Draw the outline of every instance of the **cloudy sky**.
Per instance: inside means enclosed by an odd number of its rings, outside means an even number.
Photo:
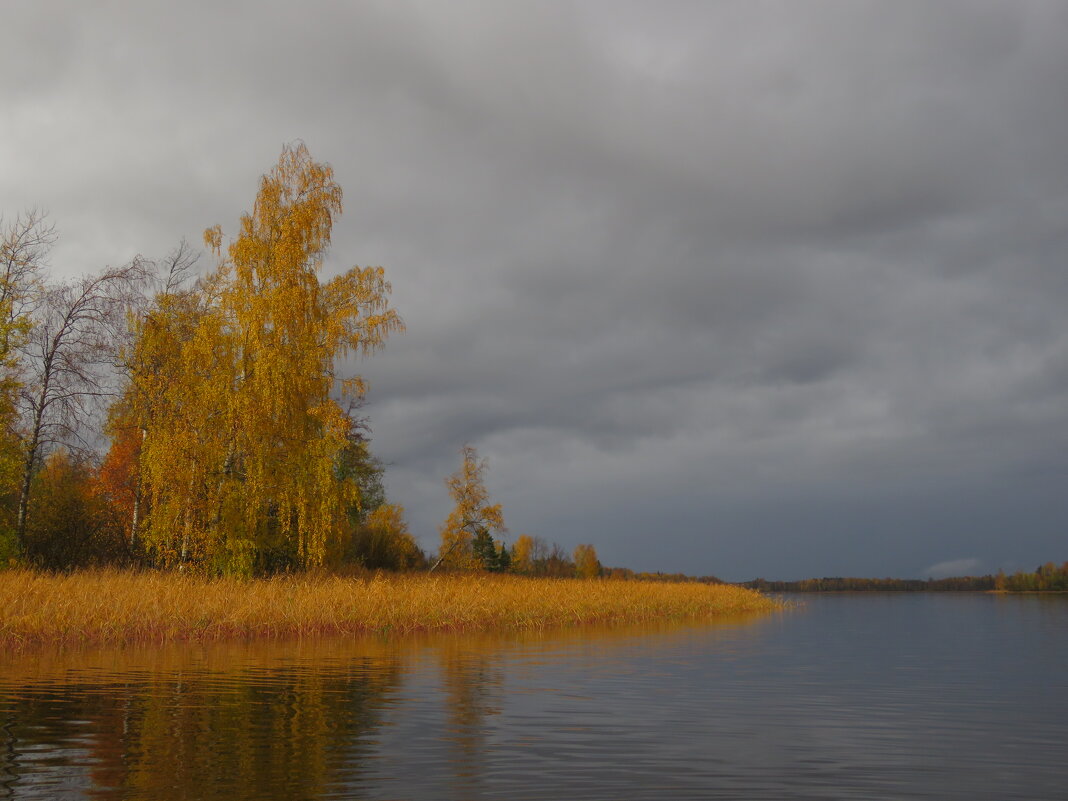
[[[466,441],[488,459],[488,489],[504,507],[511,538],[526,532],[566,546],[592,541],[606,564],[745,579],[834,575],[903,576],[1024,569],[1068,558],[1068,9],[1064,2],[887,0],[883,2],[483,2],[176,3],[7,1],[0,61],[0,211],[9,219],[28,206],[46,207],[62,236],[51,260],[56,276],[72,276],[141,254],[159,255],[217,222],[231,232],[285,143],[303,139],[315,158],[331,163],[347,196],[327,270],[384,264],[408,330],[355,368],[372,381],[368,405],[376,452],[389,463],[388,489],[431,550],[450,504],[442,484]]]

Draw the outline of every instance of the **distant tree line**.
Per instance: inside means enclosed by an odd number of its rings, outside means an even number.
[[[995,587],[998,591],[1019,592],[1068,592],[1068,561],[1059,566],[1050,561],[1038,567],[1033,573],[1020,572],[1010,575],[1000,572],[994,577]]]
[[[654,581],[672,583],[691,583],[722,584],[727,583],[717,577],[712,575],[694,576],[681,573],[674,573],[635,571],[628,568],[613,567],[604,569],[604,575],[609,578],[624,580]]]
[[[746,582],[742,586],[766,592],[832,592],[855,591],[933,592],[944,591],[998,591],[1019,592],[1068,591],[1068,562],[1058,566],[1051,562],[1038,567],[1033,573],[1023,572],[1007,575],[1002,571],[995,575],[953,577],[937,579],[914,579],[835,577],[813,578],[796,581],[771,581],[761,578]]]
[[[987,575],[976,577],[972,576],[922,580],[915,579],[835,577],[814,578],[796,581],[771,581],[760,578],[742,584],[742,586],[766,592],[819,592],[874,591],[914,592],[933,591],[988,591],[994,589],[994,576]]]

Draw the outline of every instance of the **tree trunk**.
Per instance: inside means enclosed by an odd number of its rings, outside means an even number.
[[[189,535],[192,527],[192,512],[188,507],[185,511],[180,551],[180,562],[179,569],[184,569],[188,554]]]
[[[130,541],[129,542],[131,549],[136,547],[140,521],[140,511],[142,495],[142,483],[140,475],[138,475],[134,495],[134,499],[131,524]]]
[[[18,547],[20,553],[24,552],[28,505],[32,478],[32,469],[34,458],[32,451],[24,463],[22,480],[19,497],[16,528],[16,539]]]
[[[131,549],[135,547],[139,530],[143,483],[140,467],[140,454],[138,454],[137,469],[137,475],[134,496],[134,500],[131,525],[130,542]],[[147,429],[141,428],[142,444],[147,436]]]
[[[33,474],[33,470],[40,442],[40,435],[43,419],[39,410],[35,415],[32,431],[23,468],[23,474],[19,497],[16,527],[16,542],[20,553],[24,553],[25,545],[25,536],[28,514],[28,510]]]

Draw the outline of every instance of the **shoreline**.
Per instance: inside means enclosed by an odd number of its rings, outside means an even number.
[[[984,591],[990,594],[1001,595],[1068,595],[1068,590],[999,590],[996,589]]]
[[[733,586],[602,579],[554,579],[495,574],[377,574],[363,579],[305,573],[261,579],[212,578],[173,573],[103,570],[57,575],[25,570],[0,571],[0,647],[9,650],[51,645],[141,644],[238,639],[277,639],[308,636],[397,635],[432,632],[496,632],[542,630],[565,627],[711,619],[742,613],[772,611],[783,607],[778,601],[754,591]]]

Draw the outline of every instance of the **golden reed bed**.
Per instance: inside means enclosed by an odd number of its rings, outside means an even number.
[[[368,578],[303,575],[251,580],[150,572],[90,571],[58,576],[24,570],[0,571],[0,647],[8,649],[43,643],[161,642],[186,639],[209,640],[248,637],[284,637],[305,635],[537,629],[572,625],[641,623],[656,620],[696,619],[774,609],[777,603],[759,593],[734,586],[655,582],[532,578],[502,575],[378,575]]]

